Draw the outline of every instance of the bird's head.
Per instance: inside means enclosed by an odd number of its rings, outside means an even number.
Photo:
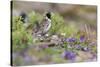
[[[24,24],[25,22],[25,20],[27,16],[26,13],[23,12],[19,15],[21,16],[21,20]]]
[[[47,12],[46,15],[47,18],[51,19],[51,12]]]
[[[26,18],[26,14],[23,12],[19,15],[24,19]]]

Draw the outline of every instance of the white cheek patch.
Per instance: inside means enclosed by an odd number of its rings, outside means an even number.
[[[49,20],[47,21],[51,23],[51,19],[47,19]]]

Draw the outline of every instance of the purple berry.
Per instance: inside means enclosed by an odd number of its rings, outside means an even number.
[[[80,36],[80,42],[84,42],[85,41],[85,37],[84,36]]]
[[[77,40],[74,38],[67,38],[66,41],[69,42],[75,42]]]
[[[64,51],[63,56],[64,58],[70,60],[74,60],[76,56],[76,54],[74,52],[70,51]]]

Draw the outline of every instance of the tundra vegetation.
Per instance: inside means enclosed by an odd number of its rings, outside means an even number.
[[[40,38],[36,37],[34,37],[33,33],[35,26],[36,21],[40,21],[39,22],[43,19],[43,17],[40,13],[33,11],[27,14],[28,17],[28,21],[26,23],[22,23],[24,22],[20,20],[24,19],[20,16],[12,16],[12,28],[11,26],[12,32],[11,30],[12,36],[12,45],[11,43],[12,49],[12,61],[14,66],[23,65],[29,65],[46,64],[52,64],[61,63],[78,62],[95,61],[97,60],[97,35],[96,26],[96,22],[92,21],[88,21],[85,19],[80,17],[80,18],[75,17],[78,19],[74,24],[74,21],[65,20],[63,16],[58,13],[52,13],[52,17],[51,22],[52,25],[50,29],[47,33],[48,35],[47,37],[43,36],[42,37],[43,39],[41,40]],[[86,23],[81,22],[84,20]]]

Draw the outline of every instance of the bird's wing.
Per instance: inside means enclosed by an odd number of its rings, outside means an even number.
[[[51,20],[47,19],[44,19],[41,24],[41,31],[42,29],[44,33],[45,31],[45,33],[50,29],[51,25]]]
[[[36,34],[39,30],[40,28],[40,25],[38,21],[36,21],[34,25],[34,28],[33,29]]]
[[[40,28],[41,31],[45,29],[47,25],[47,20],[44,19],[41,21]]]

